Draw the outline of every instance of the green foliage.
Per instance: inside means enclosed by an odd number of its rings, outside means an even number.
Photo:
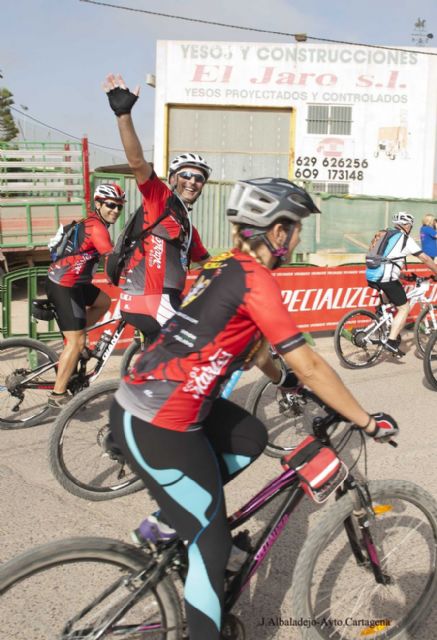
[[[14,95],[6,88],[0,88],[0,142],[7,142],[14,139],[18,135],[19,131],[16,125],[10,108],[14,103],[12,96]]]

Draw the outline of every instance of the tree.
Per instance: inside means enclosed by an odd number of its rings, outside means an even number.
[[[7,142],[13,139],[18,135],[19,131],[16,125],[10,108],[14,103],[12,96],[14,95],[6,88],[0,88],[0,142]]]

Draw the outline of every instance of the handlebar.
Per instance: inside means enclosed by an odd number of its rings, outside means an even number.
[[[316,417],[313,421],[313,431],[315,436],[327,444],[330,444],[330,435],[328,435],[328,429],[333,426],[337,427],[340,422],[350,422],[337,412],[332,412],[323,417]],[[383,443],[387,443],[396,449],[398,447],[398,443],[389,437],[390,438],[382,438],[378,439],[378,442]],[[359,427],[352,424],[350,428],[360,431],[364,431]],[[331,435],[334,432],[335,428],[331,431]]]
[[[401,279],[406,281],[415,282],[419,280],[420,281],[428,281],[430,280],[437,281],[437,277],[433,274],[432,274],[428,276],[419,276],[415,273],[402,273],[400,276]]]

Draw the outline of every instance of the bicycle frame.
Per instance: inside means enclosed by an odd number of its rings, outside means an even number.
[[[419,278],[414,287],[410,290],[406,292],[407,301],[410,303],[410,311],[418,302],[422,308],[426,305],[428,305],[431,311],[433,318],[433,324],[437,329],[437,318],[434,317],[432,302],[426,295],[430,285],[429,281],[425,281],[421,278]],[[384,303],[382,293],[379,293],[381,303],[382,313],[381,319],[375,324],[372,324],[368,327],[369,331],[365,328],[362,329],[366,333],[366,337],[369,338],[382,327],[386,326],[385,331],[388,332],[392,323],[394,316],[393,314],[389,309],[394,306],[390,303]]]
[[[93,330],[98,329],[113,323],[118,322],[110,341],[106,346],[104,351],[91,372],[86,373],[86,363],[89,360],[81,356],[78,362],[78,371],[76,374],[83,383],[88,385],[94,381],[100,374],[108,359],[115,347],[127,323],[118,315],[119,309],[119,302],[113,313],[106,319],[91,326],[86,328],[85,333],[88,333]],[[51,381],[32,384],[32,380],[53,369],[56,369],[59,361],[42,365],[33,370],[33,372],[20,381],[20,387],[25,386],[30,389],[49,390],[54,388],[55,382]]]
[[[251,549],[248,557],[239,571],[228,578],[224,606],[224,613],[229,613],[243,591],[282,533],[292,513],[305,495],[295,471],[289,468],[270,482],[245,504],[234,513],[227,518],[231,531],[241,526],[270,503],[273,499],[281,494],[286,494],[282,502],[261,533],[255,548]],[[154,588],[171,567],[184,582],[187,568],[186,547],[182,541],[176,540],[148,550],[144,566],[129,579],[132,593],[128,600],[123,602],[120,609],[111,612],[110,619],[106,619],[94,637],[100,639],[109,627],[117,633],[135,632],[156,630],[169,631],[154,623],[148,624],[115,626],[131,606],[138,601],[149,588]],[[377,584],[388,584],[391,578],[384,574],[368,525],[368,520],[373,514],[370,495],[366,484],[360,485],[350,473],[341,487],[336,489],[335,494],[338,499],[348,492],[353,492],[354,512],[344,522],[346,533],[353,553],[359,565],[369,564]],[[337,414],[332,413],[314,423],[314,433],[323,443],[330,444],[330,439],[327,433],[329,427],[339,423],[343,418]],[[107,589],[67,624],[66,630],[102,601],[119,586],[120,580]]]

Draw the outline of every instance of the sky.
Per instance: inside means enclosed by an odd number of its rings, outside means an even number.
[[[2,75],[0,86],[6,86],[14,95],[15,107],[42,122],[77,137],[88,136],[92,150],[97,151],[99,144],[119,151],[100,151],[99,162],[124,161],[115,120],[101,86],[107,74],[113,72],[123,74],[130,89],[139,84],[141,88],[140,99],[134,107],[133,117],[146,157],[152,160],[154,117],[154,90],[145,84],[146,75],[155,72],[156,40],[208,40],[295,43],[293,38],[194,23],[95,5],[77,0],[3,0],[1,9],[0,68]],[[435,34],[429,43],[437,48],[437,2],[433,0],[346,0],[270,0],[266,2],[251,0],[223,0],[219,3],[194,0],[109,0],[112,4],[187,17],[250,27],[294,33],[305,33],[309,36],[343,41],[394,46],[414,46],[411,35],[417,18],[426,19],[426,32]],[[25,135],[30,136],[47,130],[15,112]],[[51,140],[65,140],[66,136],[52,131]]]

